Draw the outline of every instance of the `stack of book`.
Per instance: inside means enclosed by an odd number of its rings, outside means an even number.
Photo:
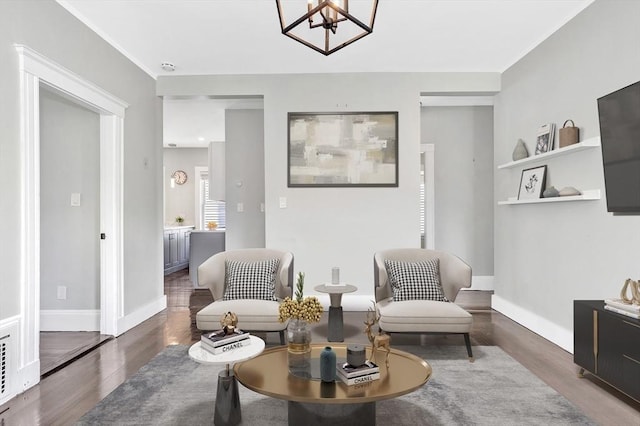
[[[233,333],[227,334],[222,330],[220,330],[208,333],[203,333],[201,336],[202,348],[216,355],[232,351],[238,348],[246,346],[251,343],[250,336],[248,332],[236,329]]]
[[[338,378],[340,378],[345,384],[350,385],[362,384],[376,380],[380,378],[380,371],[378,366],[374,363],[370,361],[366,361],[362,366],[353,366],[347,363],[337,363],[336,369]]]
[[[628,304],[624,303],[621,299],[606,299],[604,308],[613,312],[628,316],[633,318],[640,319],[640,305],[634,304]]]

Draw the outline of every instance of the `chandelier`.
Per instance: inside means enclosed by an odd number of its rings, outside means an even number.
[[[378,0],[307,0],[306,14],[302,0],[276,0],[281,27],[283,34],[327,56],[360,39],[372,32],[378,4]]]

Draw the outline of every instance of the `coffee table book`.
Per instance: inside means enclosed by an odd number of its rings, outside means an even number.
[[[380,372],[375,372],[377,373],[373,373],[357,376],[352,378],[348,378],[339,374],[338,376],[345,384],[349,386],[362,384],[374,381],[380,379]]]
[[[370,374],[375,373],[379,373],[380,369],[376,364],[370,361],[366,361],[363,365],[355,367],[347,363],[340,362],[336,364],[336,370],[338,374],[346,378],[352,378],[356,377]]]
[[[246,338],[223,345],[214,347],[206,344],[202,344],[202,348],[207,351],[215,355],[217,355],[238,349],[239,348],[250,345],[252,340],[247,336]]]
[[[236,329],[232,334],[225,334],[223,330],[218,330],[213,332],[207,333],[203,333],[201,336],[201,340],[204,345],[208,345],[212,347],[216,347],[226,345],[230,343],[249,338],[249,334],[248,332]]]

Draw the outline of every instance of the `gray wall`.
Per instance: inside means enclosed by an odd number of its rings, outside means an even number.
[[[419,100],[421,94],[446,92],[455,94],[494,93],[499,90],[499,75],[491,73],[355,73],[323,75],[262,75],[158,77],[158,95],[177,96],[207,95],[216,96],[263,95],[264,99],[265,205],[266,247],[291,250],[296,258],[296,271],[305,271],[311,292],[312,284],[330,280],[331,266],[341,267],[341,279],[359,286],[355,296],[362,295],[363,306],[370,306],[369,298],[373,291],[373,272],[371,260],[375,251],[396,247],[420,247],[419,197],[420,161],[420,125],[421,117]],[[287,188],[287,111],[399,111],[399,188]],[[278,208],[281,196],[287,199],[287,208]]]
[[[186,225],[195,225],[195,216],[196,190],[199,186],[199,178],[195,172],[195,167],[208,167],[208,148],[164,148],[164,170],[163,183],[165,190],[165,218],[164,220],[166,225],[175,225],[175,216],[184,215]],[[172,189],[169,182],[171,175],[175,170],[181,170],[185,171],[188,177],[187,182],[182,185],[176,185]]]
[[[18,1],[0,1],[0,75],[0,167],[6,175],[14,177],[0,182],[0,232],[4,241],[0,249],[0,268],[3,272],[0,306],[0,320],[20,313],[20,226],[23,216],[19,209],[21,196],[20,175],[20,114],[18,59],[13,43],[24,44],[128,103],[124,127],[123,165],[124,269],[124,311],[125,315],[163,296],[162,239],[162,161],[161,124],[161,104],[155,94],[155,81],[52,0]]]
[[[263,110],[225,110],[225,154],[227,165],[225,169],[226,195],[226,249],[265,247],[265,214],[259,209],[265,199],[264,158],[264,115]],[[243,204],[243,212],[238,212],[237,206],[239,202]]]
[[[41,91],[40,104],[41,160],[41,237],[40,241],[41,257],[41,276],[40,291],[41,309],[100,309],[100,193],[99,170],[99,115],[49,92]],[[81,206],[72,208],[70,201],[72,193],[81,193]],[[67,299],[57,300],[57,286],[67,286]]]
[[[455,107],[421,107],[421,138],[423,143],[431,143],[435,145],[435,248],[454,253],[471,265],[475,276],[493,276],[493,106],[457,106]]]
[[[599,299],[616,297],[625,279],[639,277],[638,246],[640,239],[640,216],[614,216],[606,211],[605,197],[598,201],[506,206],[497,206],[495,217],[495,293],[503,300],[527,313],[537,316],[540,333],[553,340],[564,330],[565,341],[571,339],[572,323],[572,303],[574,299]],[[524,139],[532,153],[536,130],[543,123],[554,122],[559,126],[569,117],[580,127],[581,139],[599,136],[599,128],[596,98],[640,79],[640,1],[598,0],[503,74],[501,93],[495,97],[495,165],[510,161],[513,148],[518,138]],[[560,188],[570,185],[580,189],[601,189],[604,195],[604,184],[600,148],[547,161],[550,184]],[[495,171],[495,200],[502,200],[517,194],[521,168]],[[569,341],[563,345],[570,349],[573,343]]]

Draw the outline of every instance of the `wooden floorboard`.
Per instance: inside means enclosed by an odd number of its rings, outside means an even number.
[[[0,407],[0,425],[72,425],[86,412],[169,345],[182,344],[187,345],[198,340],[201,333],[195,329],[194,316],[198,306],[204,306],[211,297],[202,291],[192,292],[186,271],[180,271],[164,278],[169,308],[115,339],[107,342],[60,370],[43,379],[39,384]],[[486,301],[491,297],[487,293],[467,292],[457,302],[471,310],[474,322],[471,334],[472,345],[497,345],[550,386],[563,395],[597,423],[604,425],[640,425],[640,405],[589,375],[584,378],[577,378],[578,368],[574,365],[571,354],[489,308]],[[465,345],[461,336],[394,335],[392,344]],[[345,312],[345,338],[349,341],[365,343],[364,328],[364,312]],[[326,339],[327,320],[325,314],[322,321],[313,328],[313,340]],[[261,335],[271,345],[280,344],[277,332]]]
[[[113,336],[103,335],[98,332],[40,332],[40,356],[41,376],[45,376],[65,366],[102,344],[106,341],[112,339]]]

